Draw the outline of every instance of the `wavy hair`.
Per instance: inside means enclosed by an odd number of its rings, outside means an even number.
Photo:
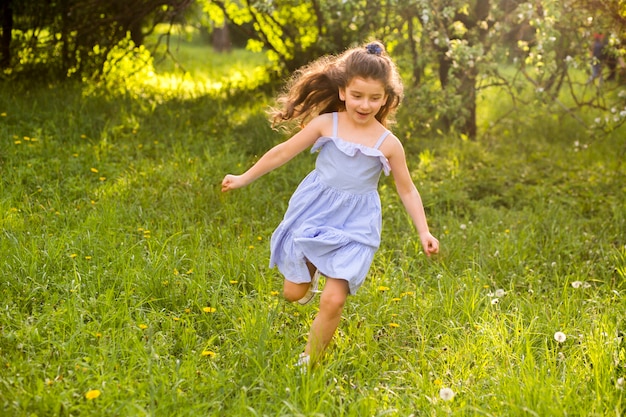
[[[387,98],[386,102],[375,116],[378,121],[385,126],[391,120],[403,97],[403,86],[398,72],[394,63],[387,53],[383,44],[377,40],[365,45],[349,49],[339,55],[330,55],[324,56],[296,70],[285,86],[283,93],[278,96],[277,101],[278,107],[270,110],[271,122],[275,125],[295,120],[299,121],[302,126],[316,116],[321,114],[345,110],[345,103],[339,99],[339,88],[344,89],[353,78],[357,77],[373,79],[382,82]]]

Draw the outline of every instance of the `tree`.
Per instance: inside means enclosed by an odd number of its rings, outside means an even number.
[[[10,68],[18,72],[48,72],[58,77],[88,73],[98,73],[106,60],[108,52],[128,36],[136,46],[142,45],[144,34],[160,22],[173,22],[194,0],[27,0],[17,1],[9,0],[3,3],[2,14],[1,61],[5,68]]]

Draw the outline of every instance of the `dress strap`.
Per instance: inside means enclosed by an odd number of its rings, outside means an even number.
[[[385,130],[381,136],[378,140],[374,147],[374,149],[378,149],[386,138],[391,132],[389,130]]]
[[[337,137],[338,133],[338,114],[337,112],[333,112],[333,137]]]

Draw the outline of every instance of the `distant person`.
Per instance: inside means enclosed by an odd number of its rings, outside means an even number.
[[[605,64],[607,56],[606,49],[608,43],[604,35],[596,32],[593,36],[593,42],[592,47],[590,52],[591,60],[591,75],[588,81],[589,84],[595,81],[593,80],[599,79],[600,85],[603,80],[602,73],[604,63]]]
[[[285,277],[283,292],[287,300],[308,304],[315,295],[320,275],[326,276],[326,281],[320,300],[319,311],[312,324],[307,344],[296,363],[304,371],[319,358],[331,341],[338,326],[348,294],[355,294],[364,281],[380,243],[381,229],[381,205],[377,187],[381,172],[392,173],[401,199],[417,230],[426,255],[439,253],[439,241],[430,234],[422,201],[409,173],[402,144],[386,127],[388,118],[394,114],[401,100],[403,89],[396,67],[380,42],[374,42],[350,49],[340,55],[323,57],[297,71],[278,101],[280,108],[273,112],[272,118],[275,123],[297,120],[303,127],[297,134],[268,151],[249,169],[241,175],[226,175],[222,183],[223,192],[246,186],[263,175],[281,166],[312,145],[312,152],[319,151],[315,168],[300,184],[291,199],[283,220],[272,235],[270,266],[276,266]]]

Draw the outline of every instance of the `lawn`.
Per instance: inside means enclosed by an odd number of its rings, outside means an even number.
[[[281,300],[282,276],[268,265],[270,236],[283,214],[292,191],[313,166],[315,156],[306,153],[246,188],[223,196],[218,188],[224,173],[240,172],[285,135],[270,129],[265,112],[272,98],[248,88],[233,94],[189,94],[189,90],[156,94],[154,81],[140,94],[112,95],[80,84],[50,85],[0,84],[0,262],[3,278],[0,284],[0,414],[14,416],[383,416],[564,416],[568,415],[615,416],[624,415],[626,250],[626,171],[623,130],[592,140],[576,121],[548,116],[539,124],[516,122],[470,141],[454,136],[424,137],[410,127],[411,103],[404,105],[393,131],[406,141],[410,169],[425,202],[432,233],[441,240],[442,254],[427,260],[388,177],[380,185],[384,221],[383,242],[364,287],[348,300],[335,342],[320,365],[304,376],[293,365],[304,344],[317,307],[292,305]],[[225,66],[236,57],[238,74],[256,74],[259,56],[239,51],[212,60]],[[203,83],[223,80],[209,71],[191,77],[157,63],[156,81],[202,77]]]

